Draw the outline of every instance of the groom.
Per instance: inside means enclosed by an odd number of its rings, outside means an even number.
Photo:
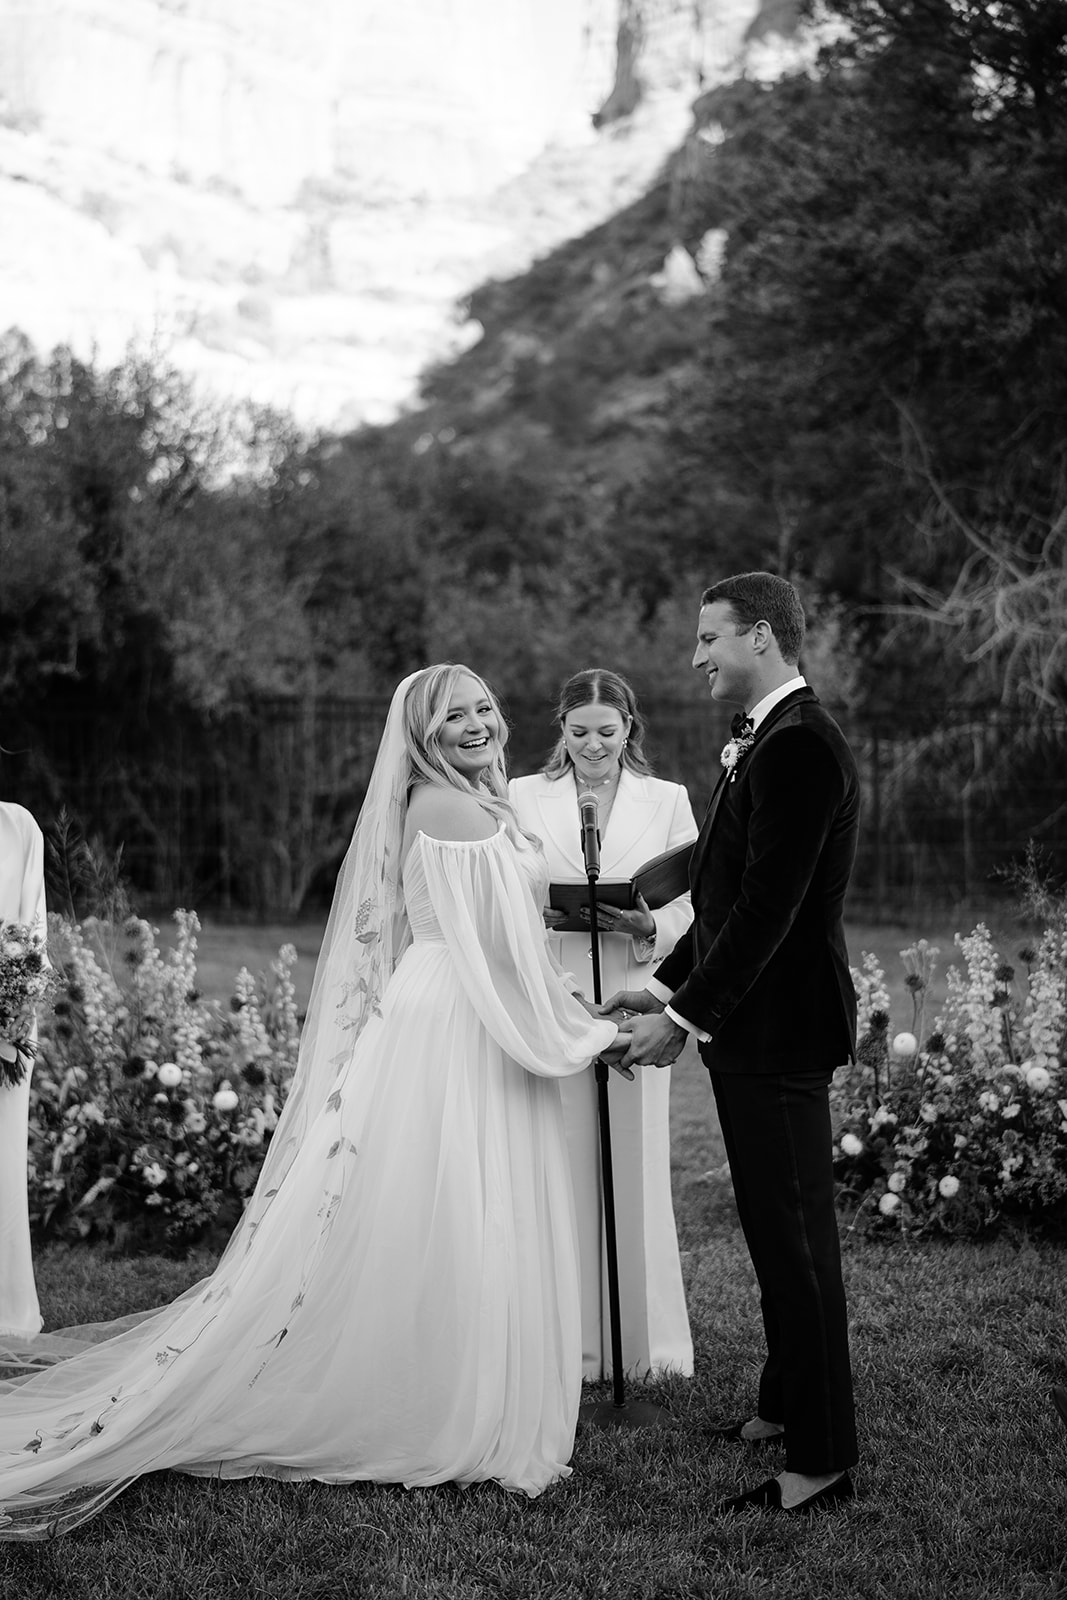
[[[616,994],[601,1008],[639,1011],[623,1066],[672,1063],[692,1032],[712,1082],[743,1230],[760,1287],[767,1351],[754,1418],[719,1431],[719,1436],[757,1443],[783,1436],[787,1470],[717,1508],[728,1513],[754,1507],[778,1513],[825,1509],[853,1495],[848,1470],[858,1458],[834,1190],[828,1092],[832,1074],[854,1052],[856,1006],[843,933],[843,904],[856,849],[859,803],[857,770],[845,738],[797,670],[806,622],[794,586],[767,572],[728,577],[704,591],[693,666],[706,674],[713,699],[741,708],[691,862],[694,925],[659,966],[645,991]]]

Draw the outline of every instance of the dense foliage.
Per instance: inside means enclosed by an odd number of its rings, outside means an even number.
[[[7,333],[0,347],[0,695],[31,707],[39,704],[123,707],[146,722],[181,705],[209,710],[254,690],[293,688],[310,655],[299,607],[292,604],[278,554],[264,538],[256,497],[239,485],[220,488],[221,476],[236,462],[270,471],[272,458],[292,443],[286,423],[266,413],[209,407],[164,363],[134,354],[112,370],[95,367],[61,349],[42,359],[19,334]]]
[[[1036,556],[1067,505],[1067,273],[1067,205],[1060,176],[1067,165],[1067,8],[1058,0],[999,8],[948,0],[829,0],[816,15],[847,24],[848,32],[823,51],[817,71],[709,97],[703,116],[726,127],[726,140],[705,157],[687,206],[691,234],[713,221],[728,231],[722,278],[678,423],[683,455],[704,481],[731,486],[762,533],[763,548],[859,605],[879,606],[899,595],[895,573],[936,590],[952,584],[973,542]],[[956,656],[954,675],[962,692],[991,686]],[[954,643],[952,631],[938,636],[939,654]]]

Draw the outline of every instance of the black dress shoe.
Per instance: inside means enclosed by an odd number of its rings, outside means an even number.
[[[715,1509],[718,1514],[740,1514],[752,1509],[781,1512],[787,1515],[803,1515],[828,1509],[854,1497],[854,1488],[847,1470],[842,1476],[796,1505],[788,1507],[782,1505],[780,1484],[774,1477],[750,1490],[722,1501]]]
[[[1054,1386],[1052,1390],[1052,1397],[1053,1403],[1062,1421],[1067,1425],[1067,1387],[1059,1386]]]
[[[744,1438],[742,1430],[752,1419],[746,1418],[730,1423],[715,1427],[709,1430],[709,1435],[712,1440],[724,1442],[731,1441],[739,1441],[754,1447],[760,1447],[775,1443],[784,1442],[784,1431],[752,1439]]]

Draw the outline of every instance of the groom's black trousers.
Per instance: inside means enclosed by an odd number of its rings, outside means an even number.
[[[758,1416],[785,1425],[786,1470],[815,1475],[846,1469],[858,1460],[845,1302],[835,1207],[828,1087],[832,1073],[772,1074],[729,1074],[710,1072],[740,1219],[759,1285],[768,1354],[759,1385]]]

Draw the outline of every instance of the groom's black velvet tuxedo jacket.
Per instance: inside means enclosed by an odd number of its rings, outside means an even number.
[[[712,1071],[790,1073],[831,1069],[851,1059],[855,1049],[856,1005],[844,940],[842,908],[858,841],[859,789],[855,764],[841,730],[805,685],[774,707],[759,727],[752,748],[738,761],[733,782],[724,771],[717,785],[694,850],[690,872],[695,922],[655,972],[655,978],[673,991],[672,1010],[713,1036],[700,1053]]]

